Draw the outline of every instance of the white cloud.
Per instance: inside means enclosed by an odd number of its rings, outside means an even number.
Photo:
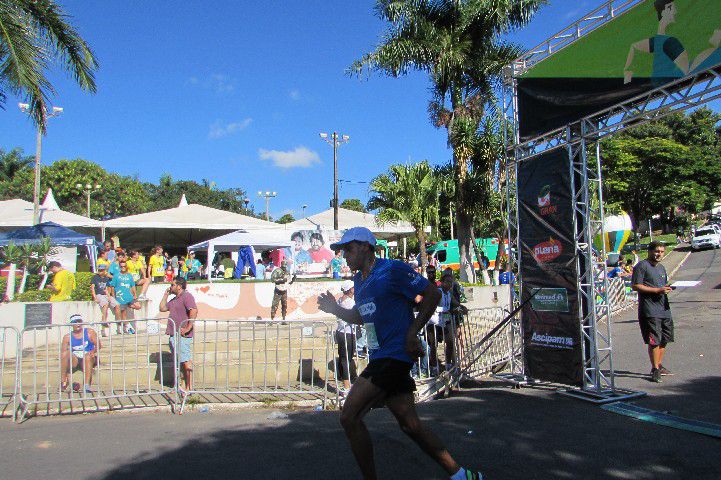
[[[195,76],[189,78],[188,83],[192,85],[197,85],[206,90],[211,90],[217,94],[223,95],[232,93],[235,89],[235,80],[227,75],[218,73],[214,73],[205,78],[199,78]]]
[[[290,98],[295,101],[300,99],[300,93],[298,89],[292,89],[291,91],[290,89],[289,96]]]
[[[241,121],[225,124],[219,120],[213,123],[210,127],[208,138],[213,139],[218,139],[238,132],[248,127],[252,122],[252,118],[246,118]]]
[[[301,168],[308,168],[317,163],[320,163],[320,159],[317,153],[304,146],[298,146],[294,150],[286,151],[259,149],[259,157],[263,160],[270,160],[274,166],[285,169],[300,167]]]

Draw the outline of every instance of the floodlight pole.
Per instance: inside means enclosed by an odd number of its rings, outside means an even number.
[[[319,137],[328,143],[333,146],[334,172],[334,193],[333,198],[334,220],[334,230],[338,230],[339,226],[338,183],[338,176],[337,153],[338,146],[349,141],[349,135],[340,135],[336,132],[333,132],[330,139],[328,138],[329,134],[320,132]]]
[[[263,197],[265,198],[266,210],[266,221],[270,221],[269,218],[269,199],[277,196],[277,192],[273,191],[269,191],[261,192],[263,191],[258,191],[258,196]]]
[[[40,176],[41,174],[40,167],[42,144],[42,130],[39,125],[37,128],[36,145],[36,150],[34,170],[33,210],[33,225],[38,225],[40,215],[39,208],[40,186]],[[45,118],[46,120],[59,115],[63,112],[63,108],[59,107],[52,107],[51,112],[45,111]],[[18,106],[23,113],[30,114],[30,106],[26,103],[18,103]]]
[[[93,185],[89,183],[84,185],[79,183],[75,187],[79,189],[84,193],[86,197],[86,207],[87,217],[90,218],[90,195],[98,191],[103,187],[99,184]]]

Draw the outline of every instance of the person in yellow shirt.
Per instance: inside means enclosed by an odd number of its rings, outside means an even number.
[[[128,269],[128,273],[130,273],[135,281],[135,285],[141,287],[141,292],[138,296],[138,300],[143,300],[147,298],[146,293],[150,284],[150,280],[147,276],[145,263],[141,260],[140,253],[136,250],[132,250],[130,253],[130,257],[126,262]]]
[[[161,246],[156,246],[151,252],[151,256],[149,260],[148,267],[148,275],[151,279],[153,283],[159,283],[164,281],[165,271],[165,259],[163,255],[163,250]]]
[[[63,269],[60,263],[56,261],[52,261],[48,263],[48,272],[54,275],[51,283],[46,286],[53,292],[50,297],[50,302],[56,302],[69,300],[72,293],[76,286],[75,277],[73,273],[67,270]]]
[[[98,257],[96,263],[96,268],[101,265],[105,265],[107,270],[109,267],[112,262],[108,259],[108,251],[106,250],[100,250],[98,254]]]

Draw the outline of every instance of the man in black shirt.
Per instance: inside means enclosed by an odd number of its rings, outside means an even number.
[[[651,381],[659,383],[662,375],[672,375],[670,371],[663,367],[662,362],[665,352],[666,344],[674,341],[673,323],[667,294],[673,289],[668,284],[668,277],[664,266],[659,263],[665,252],[665,246],[660,242],[654,241],[648,245],[648,259],[640,262],[634,267],[632,278],[632,289],[638,292],[639,300],[638,320],[644,341],[648,346],[649,358],[652,366],[651,375]]]

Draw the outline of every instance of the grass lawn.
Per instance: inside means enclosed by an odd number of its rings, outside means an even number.
[[[666,255],[672,251],[677,247],[676,238],[676,234],[672,233],[653,237],[653,241],[662,241],[666,246]],[[646,246],[652,241],[650,237],[646,236],[641,238],[639,244],[639,249],[638,253],[639,257],[639,260],[643,260],[647,258],[648,254]],[[633,241],[629,239],[627,245],[633,245]],[[628,256],[627,253],[623,255]]]

